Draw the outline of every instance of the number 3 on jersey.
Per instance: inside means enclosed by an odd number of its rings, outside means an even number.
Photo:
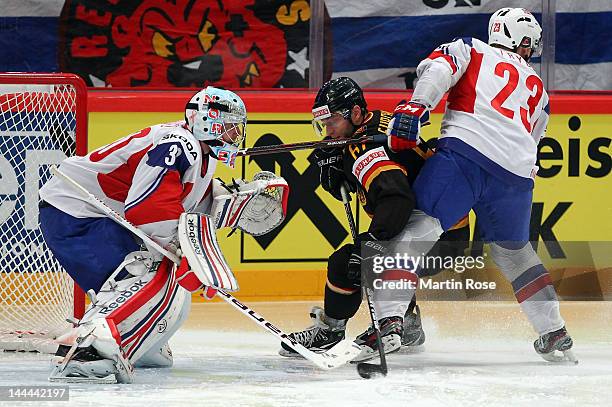
[[[181,150],[176,144],[172,144],[169,149],[168,152],[168,156],[165,157],[164,161],[168,166],[172,166],[175,162],[177,157],[181,154]]]
[[[491,106],[503,115],[514,120],[515,111],[502,105],[517,88],[519,84],[520,75],[516,67],[509,63],[502,62],[495,65],[494,74],[504,79],[506,76],[506,72],[509,74],[507,83],[500,91],[491,102]],[[530,120],[542,96],[543,90],[543,84],[540,78],[535,75],[530,75],[525,82],[526,88],[531,92],[536,92],[527,99],[528,110],[523,107],[519,107],[519,113],[523,124],[528,132],[531,132],[532,128]]]

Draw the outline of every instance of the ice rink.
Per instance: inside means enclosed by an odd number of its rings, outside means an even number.
[[[535,337],[516,303],[448,302],[423,302],[421,306],[427,338],[424,351],[417,353],[397,353],[388,356],[389,376],[367,381],[360,378],[352,364],[330,371],[320,371],[304,360],[288,359],[278,356],[279,343],[276,339],[224,303],[195,304],[187,324],[171,341],[175,364],[172,369],[137,370],[134,385],[70,385],[70,401],[49,403],[49,405],[108,406],[180,406],[195,405],[218,406],[413,406],[572,406],[611,405],[612,373],[612,329],[609,324],[612,308],[610,302],[563,302],[561,311],[575,342],[574,351],[580,361],[578,365],[554,365],[540,359],[533,350],[532,343]],[[4,353],[0,355],[0,385],[47,385],[50,355]],[[287,332],[309,326],[308,312],[313,302],[269,303],[246,303]],[[349,324],[349,333],[357,334],[367,327],[368,317],[363,308],[356,319]],[[22,406],[29,403],[13,403]]]

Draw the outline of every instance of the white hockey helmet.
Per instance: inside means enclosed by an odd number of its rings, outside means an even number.
[[[238,95],[230,91],[209,86],[194,95],[187,104],[185,110],[185,118],[187,127],[193,134],[196,139],[207,142],[216,158],[233,168],[236,155],[238,148],[246,137],[246,125],[247,121],[246,108],[243,101]]]
[[[533,15],[525,9],[521,8],[502,8],[495,12],[491,17],[489,21],[489,37],[488,41],[489,45],[497,44],[512,50],[516,50],[520,46],[532,49],[532,55],[539,56],[541,52],[541,38],[542,30],[539,24]]]

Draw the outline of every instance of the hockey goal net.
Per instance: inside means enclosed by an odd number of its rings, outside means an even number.
[[[85,302],[81,291],[75,288],[72,280],[62,268],[45,244],[38,222],[39,188],[50,178],[49,167],[72,155],[87,153],[87,89],[81,78],[71,74],[58,74],[0,73],[0,350],[54,352],[57,347],[52,340],[71,325],[65,320],[72,316],[81,317]]]

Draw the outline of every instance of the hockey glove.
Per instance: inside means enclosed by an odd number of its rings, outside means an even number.
[[[217,289],[208,286],[204,286],[203,289],[202,294],[201,292],[200,296],[208,300],[210,300],[214,298],[217,293]]]
[[[396,152],[413,148],[418,144],[419,136],[421,127],[429,124],[429,111],[427,107],[421,104],[413,102],[407,102],[403,99],[394,110],[394,114],[390,122],[387,130],[388,140],[388,145],[391,150]]]
[[[179,266],[176,271],[176,276],[178,284],[182,287],[191,292],[194,292],[200,289],[204,290],[200,295],[204,298],[209,300],[213,298],[217,294],[217,289],[202,284],[195,274],[191,270],[188,261],[186,257],[182,257],[181,262]]]
[[[359,234],[355,240],[349,259],[347,267],[347,277],[349,281],[353,282],[353,284],[358,285],[361,283],[362,273],[362,263],[364,259],[368,260],[375,256],[383,255],[385,253],[385,249],[381,243],[376,239],[372,233],[366,232]]]
[[[342,201],[340,190],[341,185],[345,182],[350,187],[350,183],[348,183],[343,168],[343,158],[342,149],[334,148],[336,149],[315,149],[311,156],[311,161],[317,164],[319,168],[319,176],[321,185],[325,191],[329,192],[335,199]]]
[[[188,261],[186,257],[182,257],[181,262],[179,266],[176,271],[176,279],[179,285],[189,291],[194,292],[198,290],[204,286],[197,276],[191,269]]]

